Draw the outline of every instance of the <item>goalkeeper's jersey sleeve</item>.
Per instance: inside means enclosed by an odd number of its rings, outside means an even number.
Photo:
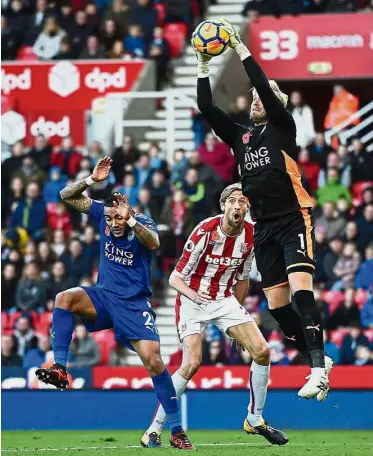
[[[239,167],[244,194],[248,197],[251,205],[251,215],[254,220],[269,219],[293,212],[302,207],[312,207],[312,201],[301,182],[301,176],[296,162],[298,150],[296,143],[296,128],[292,116],[273,92],[265,75],[254,58],[250,56],[243,61],[244,67],[252,83],[257,90],[267,113],[268,122],[249,128],[232,121],[227,114],[213,104],[210,84],[208,78],[198,78],[197,87],[197,100],[199,109],[217,135],[232,148],[237,163]]]

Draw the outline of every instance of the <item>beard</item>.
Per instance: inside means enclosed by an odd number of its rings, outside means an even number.
[[[267,118],[265,110],[263,110],[259,112],[258,111],[252,112],[250,114],[250,119],[254,124],[258,124],[263,122],[266,121]]]

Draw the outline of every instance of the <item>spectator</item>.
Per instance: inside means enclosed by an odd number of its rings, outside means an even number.
[[[203,365],[222,365],[227,364],[227,359],[225,353],[225,348],[221,340],[212,340],[208,345],[208,352],[206,353],[202,362]]]
[[[315,259],[317,266],[314,276],[314,283],[327,282],[327,277],[324,268],[324,261],[329,250],[327,243],[327,234],[326,229],[322,226],[317,226],[315,229]]]
[[[65,264],[61,261],[56,261],[53,265],[51,269],[51,276],[47,282],[47,297],[48,301],[51,300],[55,300],[57,294],[70,288],[74,285],[71,280],[67,278]]]
[[[18,279],[17,276],[17,271],[15,265],[9,263],[4,266],[2,271],[1,288],[1,296],[2,310],[5,311],[9,310],[15,306],[15,297]]]
[[[26,246],[24,254],[24,263],[26,264],[37,261],[37,255],[36,242],[35,244],[34,240],[29,240]]]
[[[330,103],[328,111],[325,119],[324,124],[325,129],[332,129],[338,126],[349,119],[351,115],[355,114],[359,108],[359,101],[357,97],[350,93],[342,86],[342,85],[338,84],[333,87],[334,94]],[[356,126],[361,120],[357,119],[350,123]]]
[[[88,149],[88,155],[91,161],[91,163],[92,167],[96,166],[96,165],[100,159],[101,159],[105,156],[105,152],[102,147],[100,142],[94,140],[89,144]]]
[[[175,190],[171,196],[169,197],[164,205],[161,217],[161,221],[172,228],[174,235],[184,240],[188,238],[195,226],[195,222],[193,216],[192,204],[186,200],[186,196],[182,190]]]
[[[19,227],[23,228],[27,231],[28,235],[38,240],[42,236],[46,220],[46,210],[45,203],[40,194],[40,186],[35,182],[30,182],[26,188],[26,197],[20,201],[11,217],[11,227]]]
[[[370,153],[365,150],[363,144],[359,138],[354,138],[352,141],[352,152],[351,157],[352,175],[352,179],[353,183],[368,181],[373,181],[373,153]]]
[[[206,135],[205,142],[198,149],[200,156],[201,162],[212,167],[222,180],[225,186],[231,183],[235,166],[235,160],[230,150],[229,146],[222,142],[217,140],[213,133],[209,133]]]
[[[29,153],[23,157],[22,163],[18,170],[13,173],[12,178],[16,177],[20,177],[23,181],[25,185],[32,181],[37,182],[42,185],[47,177],[45,172],[41,170],[39,166],[35,162],[31,155]]]
[[[23,264],[22,257],[19,251],[15,249],[11,249],[9,252],[7,259],[7,262],[15,267],[17,272],[17,276],[18,278],[21,273]]]
[[[350,325],[349,332],[343,339],[340,351],[341,364],[345,365],[348,364],[354,364],[356,359],[356,351],[358,346],[362,346],[369,347],[369,341],[367,337],[363,334],[361,328],[358,323],[354,323]]]
[[[15,351],[14,340],[12,336],[8,335],[2,335],[1,340],[1,363],[2,367],[22,367],[22,357],[18,355]]]
[[[46,19],[50,14],[50,10],[48,10],[47,0],[36,0],[36,6],[34,14],[30,17],[25,40],[25,45],[32,46],[41,32],[44,25]]]
[[[325,355],[331,358],[335,364],[339,364],[340,362],[340,355],[339,350],[336,344],[331,341],[330,338],[329,332],[325,328],[323,331],[324,347],[324,349]]]
[[[129,135],[124,135],[122,146],[116,148],[112,156],[113,161],[112,165],[112,169],[114,173],[116,182],[118,183],[123,181],[125,173],[134,171],[134,163],[139,159],[140,155],[134,143],[133,137]]]
[[[139,209],[134,212],[140,212],[147,216],[151,218],[153,218],[151,211],[150,202],[151,194],[150,196],[150,191],[146,188],[144,187],[139,190],[138,201],[139,199]]]
[[[38,264],[35,262],[31,262],[25,265],[22,277],[17,286],[16,293],[15,302],[17,310],[27,313],[33,311],[42,310],[46,303],[46,286],[40,274],[40,270]]]
[[[350,206],[352,200],[351,195],[347,187],[343,186],[340,182],[339,173],[337,168],[329,168],[327,175],[327,183],[322,187],[317,190],[317,194],[318,202],[321,206],[327,203],[332,203],[337,204],[338,199],[342,198],[346,200]]]
[[[90,335],[87,331],[84,325],[79,324],[75,328],[75,339],[71,342],[70,350],[74,357],[73,362],[69,362],[69,367],[92,367],[98,365],[100,361],[101,357],[99,347],[97,343]]]
[[[11,60],[15,60],[16,58],[19,40],[15,32],[12,28],[8,26],[7,18],[3,15],[1,17],[1,40],[2,44],[1,55],[1,61]]]
[[[130,58],[131,56],[127,50],[124,46],[123,42],[119,40],[116,40],[113,44],[112,48],[109,54],[109,58],[111,59],[124,60]]]
[[[55,18],[51,16],[46,19],[45,24],[43,30],[39,35],[33,47],[33,51],[40,59],[44,60],[48,60],[53,58],[58,53],[62,39],[65,37],[66,33],[65,31],[61,29]]]
[[[355,362],[354,364],[358,366],[367,365],[372,365],[373,363],[373,354],[369,347],[363,346],[358,346],[356,350],[355,358]]]
[[[143,58],[145,55],[145,41],[142,35],[141,27],[135,24],[130,25],[128,32],[124,39],[124,44],[127,50],[138,57]]]
[[[246,18],[251,11],[257,11],[260,16],[271,15],[279,15],[279,10],[276,3],[272,0],[249,0],[245,5],[242,14]]]
[[[360,218],[363,214],[366,206],[370,204],[373,204],[373,187],[368,187],[363,191],[362,198],[362,204],[357,207],[356,209],[356,213],[355,214],[356,218]]]
[[[326,12],[335,13],[345,13],[352,12],[354,9],[354,0],[329,0],[328,4],[326,8]]]
[[[105,55],[104,50],[99,42],[97,37],[94,35],[90,35],[87,39],[85,48],[83,50],[80,56],[81,59],[94,60],[99,59],[103,59]]]
[[[145,185],[146,186],[150,181],[150,179],[152,172],[150,165],[150,159],[148,154],[144,153],[140,155],[140,157],[137,164],[134,169],[134,174],[136,181],[136,185],[140,188]]]
[[[88,259],[90,264],[94,265],[98,262],[100,250],[100,243],[98,239],[96,239],[96,233],[95,229],[91,226],[87,226],[84,231],[84,235],[83,250],[84,254]]]
[[[356,276],[355,284],[357,289],[370,290],[373,285],[373,241],[365,248],[365,260],[360,266],[360,268]]]
[[[241,95],[236,98],[235,107],[233,111],[229,115],[232,120],[237,123],[249,127],[253,125],[250,119],[250,108],[248,100],[246,96]]]
[[[4,202],[3,207],[3,211],[7,214],[11,212],[14,212],[18,204],[24,197],[24,188],[25,186],[23,180],[19,177],[13,177],[10,186],[10,190],[9,195],[6,202]]]
[[[53,232],[53,239],[51,245],[52,250],[53,250],[57,257],[58,258],[59,258],[67,251],[65,234],[63,230],[57,230]]]
[[[137,187],[135,177],[133,173],[126,173],[123,179],[123,185],[117,188],[116,191],[120,192],[126,196],[129,202],[130,206],[136,206],[138,203],[138,198],[139,188]]]
[[[69,60],[79,56],[76,55],[76,51],[73,51],[71,45],[70,38],[66,37],[64,37],[61,41],[58,53],[52,58],[55,60]]]
[[[115,22],[111,19],[109,19],[104,21],[101,31],[100,36],[100,41],[102,44],[105,51],[109,52],[113,47],[114,42],[119,40],[119,41],[123,38],[117,27]]]
[[[182,180],[182,179],[185,174],[188,167],[188,161],[186,157],[186,154],[184,149],[177,149],[174,154],[174,161],[171,167],[171,172],[170,181],[171,185],[175,184],[178,181]]]
[[[54,231],[58,229],[63,231],[67,237],[71,235],[72,229],[71,215],[67,212],[65,204],[63,202],[59,202],[56,206],[55,211],[49,213],[47,222],[49,227]]]
[[[340,279],[332,285],[332,290],[340,290],[349,288],[354,286],[355,275],[360,265],[360,255],[357,251],[355,243],[346,243],[343,249],[342,254],[336,264],[334,270],[334,274]]]
[[[163,173],[166,178],[167,180],[169,176],[169,166],[166,160],[164,160],[161,156],[161,150],[158,144],[153,142],[149,149],[150,165],[151,168],[155,170],[159,170]]]
[[[46,362],[47,352],[51,349],[49,337],[45,336],[39,336],[37,348],[31,349],[26,353],[23,359],[22,367],[25,369],[29,369],[35,367],[41,367],[42,364]]]
[[[9,188],[10,183],[12,174],[17,170],[18,170],[22,163],[25,152],[25,149],[22,141],[17,141],[12,148],[12,155],[3,162],[1,167],[2,179],[2,184],[3,188]]]
[[[166,81],[167,70],[169,59],[168,55],[165,54],[162,46],[155,44],[151,44],[150,49],[148,54],[148,58],[152,59],[155,63],[156,67],[156,90],[161,90],[162,84]]]
[[[16,343],[16,353],[22,358],[28,350],[32,349],[37,347],[38,341],[37,337],[35,336],[34,332],[31,327],[29,319],[24,316],[17,320],[15,325],[14,336]]]
[[[60,200],[60,192],[66,185],[66,179],[62,178],[60,168],[56,166],[50,168],[50,178],[45,183],[43,189],[43,197],[46,204],[51,203],[58,203]]]
[[[351,185],[351,166],[348,164],[344,164],[339,157],[338,153],[332,152],[327,155],[326,164],[320,172],[318,182],[318,186],[321,187],[325,186],[327,182],[327,175],[330,169],[335,168],[339,171],[341,178],[341,184],[344,186],[349,188]]]
[[[336,212],[335,208],[335,204],[332,202],[325,202],[322,207],[323,215],[316,219],[316,226],[324,227],[327,233],[328,240],[340,236],[342,236],[346,225],[346,221]]]
[[[320,287],[316,286],[314,288],[314,295],[316,304],[320,312],[324,328],[325,328],[330,317],[329,305],[328,304],[323,298],[322,290]]]
[[[358,228],[359,234],[358,245],[360,250],[363,251],[373,239],[373,204],[367,204],[364,210],[363,216],[357,219],[356,221]]]
[[[329,240],[329,244],[330,250],[326,255],[323,264],[323,268],[330,285],[338,280],[338,278],[334,272],[334,269],[337,263],[342,252],[343,247],[343,243],[341,239],[336,237]]]
[[[165,204],[166,199],[170,194],[170,189],[168,183],[166,182],[164,174],[160,171],[156,170],[152,173],[150,182],[147,185],[151,195],[150,202],[152,216],[156,222],[160,221],[162,210]]]
[[[291,363],[290,362],[285,352],[285,347],[283,343],[281,341],[277,340],[270,340],[268,344],[269,350],[270,350],[270,354],[271,364],[274,365],[288,365]]]
[[[112,366],[128,366],[128,349],[117,342],[115,347],[110,353],[109,365]]]
[[[351,322],[360,321],[360,312],[357,306],[354,301],[355,296],[355,292],[353,288],[346,288],[344,295],[344,301],[337,308],[331,316],[328,323],[328,329],[332,330],[347,327],[349,326]]]
[[[56,260],[56,256],[53,251],[52,251],[48,242],[43,241],[39,243],[37,250],[37,261],[41,273],[41,277],[45,280],[49,278],[52,265]]]
[[[33,159],[38,166],[45,172],[49,172],[49,167],[52,150],[52,148],[45,136],[40,134],[35,137],[34,147],[30,150],[30,154]]]
[[[319,132],[320,133],[316,133],[315,139],[313,144],[310,147],[312,161],[316,161],[317,162],[322,166],[324,166],[326,159],[327,155],[332,151],[332,148],[326,144],[324,134]]]
[[[51,157],[51,166],[58,166],[63,174],[70,177],[75,177],[78,172],[82,158],[81,154],[73,148],[73,140],[71,136],[66,136],[62,141],[61,147],[58,151],[53,153]]]
[[[193,215],[197,223],[205,219],[211,212],[211,208],[209,208],[209,201],[206,195],[206,189],[204,183],[200,182],[201,179],[197,170],[189,167],[185,176],[184,180],[176,184],[176,188],[180,188],[187,196],[189,202],[193,204]]]
[[[152,4],[151,0],[138,0],[136,5],[132,10],[131,23],[139,25],[143,31],[144,37],[146,42],[150,44],[152,37],[153,33],[153,29],[157,26],[158,20],[157,13]]]
[[[69,245],[69,251],[63,255],[62,261],[64,262],[68,275],[68,277],[72,279],[77,284],[82,277],[87,276],[91,274],[92,265],[89,264],[88,258],[84,255],[82,245],[79,240],[72,240]]]
[[[74,19],[74,23],[69,33],[69,37],[71,41],[72,48],[74,52],[75,57],[79,57],[83,50],[89,36],[92,31],[90,26],[87,23],[87,14],[82,10],[77,10]]]
[[[164,30],[162,27],[158,26],[154,28],[153,33],[153,39],[151,43],[151,45],[153,45],[161,48],[163,56],[167,57],[167,61],[169,58],[169,45],[167,41],[164,37]]]
[[[212,195],[218,195],[224,186],[224,184],[219,176],[212,168],[212,167],[202,162],[200,154],[198,151],[192,151],[189,155],[189,169],[194,169],[198,171],[199,177],[201,181],[205,186],[206,190]]]
[[[360,316],[360,319],[362,327],[367,328],[372,328],[373,330],[373,294],[371,293],[370,293],[367,299],[362,308]],[[371,289],[373,292],[373,273],[371,276]]]
[[[94,3],[88,3],[85,8],[85,12],[87,16],[87,24],[92,33],[92,34],[97,35],[100,21],[101,17],[99,13],[97,5]]]
[[[64,30],[68,32],[72,30],[74,26],[74,21],[73,10],[72,6],[70,2],[64,2],[61,7],[59,11],[58,18],[58,22],[62,28]]]
[[[293,116],[296,126],[297,135],[296,139],[297,145],[303,148],[311,145],[314,139],[316,134],[314,126],[313,113],[311,108],[303,102],[302,96],[300,92],[295,91],[291,93],[290,100],[293,108],[291,112]]]
[[[319,163],[311,161],[311,156],[309,150],[306,148],[302,148],[299,154],[298,160],[298,164],[300,168],[302,173],[306,178],[308,182],[310,190],[313,194],[317,190],[318,186],[318,180],[320,169]]]
[[[104,15],[104,20],[111,20],[115,22],[118,32],[122,37],[127,35],[130,23],[130,8],[125,4],[123,0],[113,0],[111,8],[106,11]]]
[[[17,42],[17,46],[21,45],[24,41],[28,25],[28,17],[26,9],[22,1],[20,0],[11,0],[6,10],[6,14],[9,26],[14,32],[16,37]]]

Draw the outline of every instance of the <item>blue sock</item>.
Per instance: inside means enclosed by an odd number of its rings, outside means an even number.
[[[65,367],[66,366],[70,343],[71,341],[74,328],[74,323],[73,314],[69,311],[58,307],[54,307],[53,312],[52,328],[51,332],[52,336],[52,346],[54,354],[55,362]]]
[[[171,434],[174,434],[182,430],[181,421],[177,397],[175,389],[173,384],[172,379],[167,369],[165,369],[161,374],[152,377],[153,384],[158,399],[166,413],[169,424],[171,430]]]

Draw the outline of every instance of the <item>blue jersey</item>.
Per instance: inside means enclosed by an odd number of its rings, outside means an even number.
[[[150,299],[152,294],[151,287],[151,267],[154,254],[139,241],[135,234],[134,230],[129,227],[122,238],[115,238],[106,223],[104,215],[104,204],[92,200],[89,215],[95,218],[98,222],[100,233],[100,257],[98,278],[96,287],[114,294],[122,299],[134,301],[134,309],[138,300]],[[133,217],[147,228],[156,232],[156,226],[153,220],[142,214],[137,214]]]

